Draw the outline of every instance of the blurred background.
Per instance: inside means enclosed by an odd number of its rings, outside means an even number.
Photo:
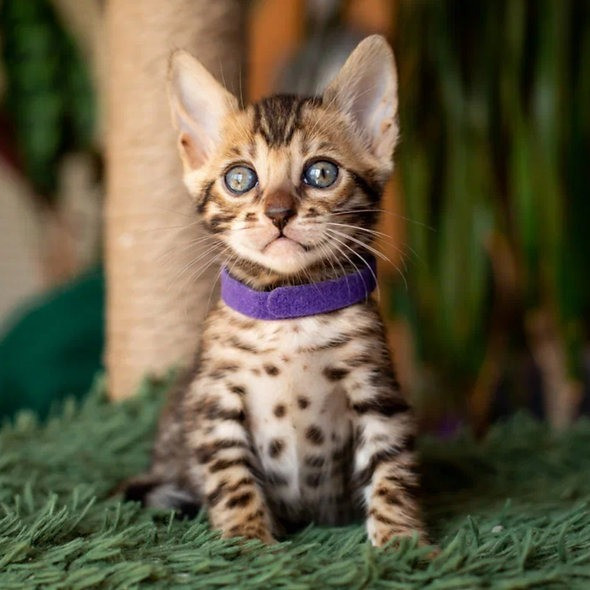
[[[396,153],[396,172],[386,192],[381,230],[381,305],[390,327],[391,343],[403,386],[413,400],[424,427],[450,435],[458,425],[468,424],[481,435],[494,420],[525,407],[560,429],[589,409],[590,215],[590,0],[255,0],[247,3],[241,92],[251,100],[276,91],[318,93],[360,39],[374,31],[386,35],[395,48],[399,74],[401,141]],[[0,0],[0,417],[10,417],[20,408],[31,408],[44,415],[65,396],[83,397],[103,364],[105,283],[102,263],[105,141],[104,85],[109,76],[105,35],[105,3],[98,0]]]

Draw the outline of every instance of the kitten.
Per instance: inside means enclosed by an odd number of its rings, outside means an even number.
[[[379,547],[394,537],[415,533],[426,542],[416,495],[418,487],[413,448],[415,428],[411,410],[400,393],[389,355],[383,323],[369,294],[375,284],[369,254],[384,184],[392,172],[392,154],[397,138],[397,82],[393,54],[384,39],[376,35],[362,41],[321,97],[272,96],[244,108],[194,59],[184,51],[173,55],[170,72],[170,97],[186,184],[204,226],[224,247],[227,254],[226,295],[214,308],[206,321],[196,368],[174,395],[162,417],[150,472],[127,483],[127,496],[151,505],[185,510],[204,504],[212,524],[226,537],[241,536],[271,543],[277,535],[309,521],[336,525],[364,513],[370,542]],[[248,309],[251,302],[278,293],[287,298],[269,316]],[[356,287],[362,291],[350,305],[346,303]],[[302,294],[306,304],[294,301]]]

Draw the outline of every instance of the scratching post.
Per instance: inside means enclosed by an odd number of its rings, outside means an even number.
[[[110,0],[107,4],[108,78],[107,99],[107,185],[105,254],[107,281],[107,337],[106,360],[111,398],[116,399],[131,396],[144,374],[160,374],[174,364],[188,364],[196,348],[200,327],[210,299],[218,269],[215,264],[197,278],[201,266],[209,257],[196,261],[207,249],[198,241],[202,234],[194,216],[190,200],[181,182],[181,170],[167,102],[165,83],[168,58],[174,48],[185,48],[200,59],[231,91],[239,92],[239,74],[244,48],[244,14],[246,3],[241,0]]]

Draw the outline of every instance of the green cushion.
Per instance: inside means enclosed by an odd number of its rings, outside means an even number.
[[[52,406],[69,396],[82,397],[88,390],[94,376],[101,366],[101,359],[104,342],[104,282],[101,270],[92,270],[74,281],[32,302],[11,322],[11,326],[0,340],[0,417],[11,417],[18,409],[25,408],[33,409],[41,416],[46,416]]]

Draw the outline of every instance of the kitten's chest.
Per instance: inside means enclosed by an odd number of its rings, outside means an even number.
[[[301,353],[290,356],[277,350],[277,355],[269,355],[268,363],[260,374],[250,376],[245,403],[253,445],[263,471],[267,496],[280,507],[279,511],[295,517],[312,513],[317,520],[334,523],[338,520],[335,511],[337,497],[342,495],[347,466],[345,449],[350,446],[351,428],[348,400],[344,389],[322,377],[322,371],[331,354]]]
[[[244,403],[252,441],[267,482],[267,494],[276,502],[292,512],[314,510],[316,519],[335,523],[338,497],[344,495],[352,433],[350,408],[341,377],[347,371],[344,364],[353,342],[343,343],[343,336],[350,324],[339,317],[321,317],[279,322],[257,322],[237,330],[233,334],[237,362],[240,366],[239,379],[245,390]]]
[[[273,468],[281,464],[303,463],[308,456],[324,454],[349,435],[349,407],[346,392],[339,384],[329,380],[322,375],[326,367],[331,365],[331,353],[301,353],[290,355],[278,349],[275,354],[269,354],[258,373],[247,375],[245,402],[250,428],[260,454],[266,465]]]

